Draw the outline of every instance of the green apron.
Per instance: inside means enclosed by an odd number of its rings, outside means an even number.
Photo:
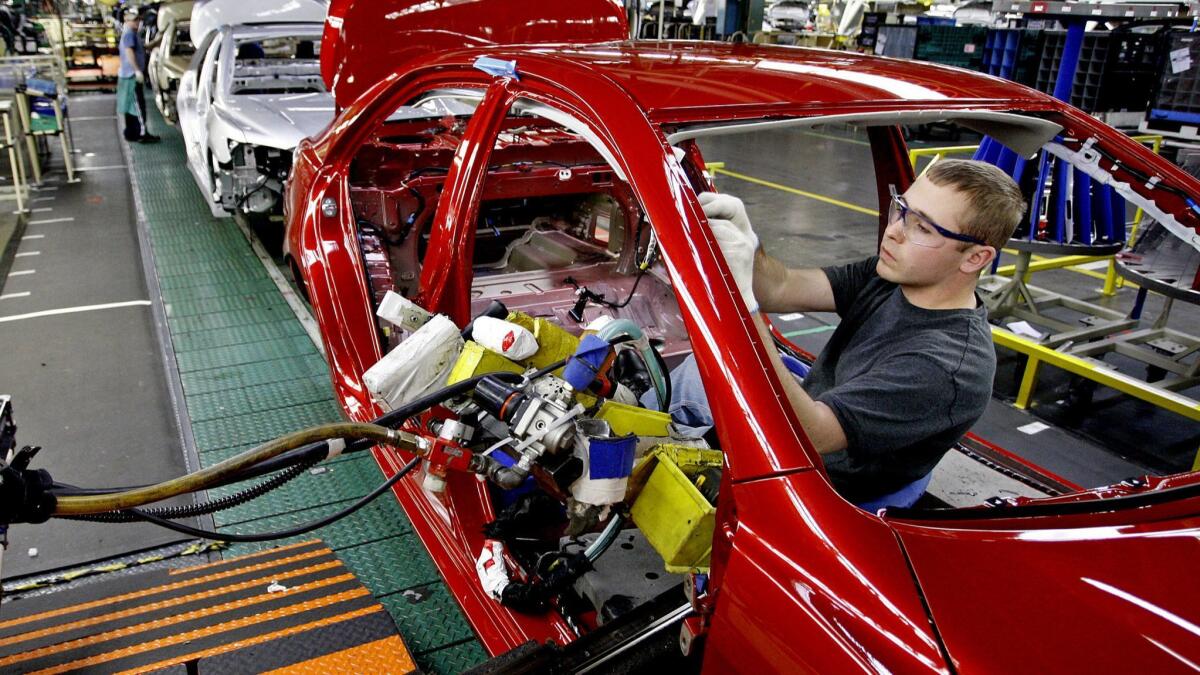
[[[141,111],[137,103],[136,94],[137,81],[135,77],[118,78],[117,93],[116,92],[117,101],[117,115],[133,115],[141,119],[142,115]]]

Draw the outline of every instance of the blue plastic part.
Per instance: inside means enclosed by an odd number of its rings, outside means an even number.
[[[1149,119],[1156,120],[1165,120],[1184,123],[1200,124],[1200,113],[1158,109],[1151,109],[1149,113]]]
[[[985,160],[993,165],[1000,166],[1003,154],[1006,149],[1001,143],[994,140],[989,145],[988,153]]]
[[[1076,231],[1076,240],[1085,245],[1092,245],[1094,240],[1091,204],[1091,178],[1081,171],[1075,170],[1074,177],[1074,200]]]
[[[1065,237],[1067,206],[1069,192],[1066,187],[1071,166],[1063,160],[1055,163],[1055,177],[1052,192],[1052,219],[1051,226],[1053,230],[1054,241],[1058,243],[1065,243]]]
[[[46,79],[32,77],[28,77],[25,81],[26,88],[32,92],[47,96],[57,96],[57,85],[55,81]]]
[[[1063,19],[1067,26],[1067,33],[1053,94],[1054,98],[1069,103],[1084,39],[1085,19]]]
[[[1039,158],[1038,179],[1031,200],[1029,216],[1029,229],[1028,238],[1031,242],[1036,239],[1038,225],[1040,220],[1042,201],[1048,174],[1049,163],[1048,162],[1048,156],[1043,151]]]
[[[781,360],[785,366],[792,374],[801,379],[806,378],[812,368],[809,365],[798,359],[788,354],[780,353]]]
[[[1112,210],[1111,187],[1107,185],[1101,185],[1093,192],[1093,207],[1098,210],[1097,216],[1094,220],[1095,225],[1094,236],[1099,239],[1104,239],[1110,236],[1113,226],[1113,214]]]
[[[629,476],[632,470],[637,442],[637,436],[632,434],[624,437],[608,438],[589,438],[589,478],[594,480],[620,478]]]
[[[1006,147],[1001,146],[1000,151],[995,163],[1002,171],[1011,176],[1014,172],[1015,166],[1019,158],[1015,152]]]
[[[563,371],[563,379],[577,390],[584,390],[594,381],[601,367],[611,351],[611,345],[605,340],[595,335],[588,334],[582,339],[575,353],[568,362]]]
[[[989,136],[985,136],[973,155],[972,159],[976,160],[985,161],[992,144],[997,143]]]
[[[1126,200],[1115,190],[1110,190],[1112,205],[1112,211],[1111,228],[1107,235],[1108,240],[1115,243],[1125,241],[1126,221]]]
[[[1135,298],[1135,303],[1129,317],[1136,321],[1140,320],[1148,293],[1146,288],[1142,287],[1138,291]]]
[[[493,58],[491,57],[481,56],[476,59],[473,65],[475,68],[496,77],[510,77],[515,79],[519,79],[516,62]]]
[[[1022,179],[1026,168],[1028,164],[1028,160],[1023,157],[1016,156],[1015,162],[1011,174],[1015,181],[1020,185]]]

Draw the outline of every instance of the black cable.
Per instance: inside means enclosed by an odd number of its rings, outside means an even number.
[[[651,344],[650,350],[653,354],[660,367],[665,385],[664,398],[664,404],[669,405],[672,400],[672,386],[670,372],[664,358],[655,346]]]
[[[624,301],[617,303],[605,300],[603,294],[595,294],[583,286],[584,292],[589,294],[589,300],[599,305],[615,309],[622,309],[630,303],[642,278],[650,268],[651,262],[649,251],[646,260],[641,264],[635,281]],[[643,214],[639,219],[635,235],[635,246],[640,246],[640,241],[646,219]],[[576,290],[580,290],[580,285],[571,277],[567,277],[564,282],[573,286]]]
[[[473,388],[485,375],[518,383],[524,379],[520,374],[504,372],[478,376],[449,386],[426,395],[375,419],[373,424],[395,428],[416,414],[447,399],[459,396]],[[318,462],[327,458],[329,451],[329,441],[321,441],[297,448],[248,468],[211,487],[219,487],[276,472],[316,457]],[[54,483],[56,496],[79,496],[108,494],[146,487],[142,486],[107,488],[83,488],[63,483]],[[341,454],[361,451],[373,447],[376,443],[366,439],[347,443]],[[539,377],[565,364],[565,360],[535,374],[529,379]]]
[[[645,275],[649,268],[648,266],[639,270],[638,274],[633,285],[630,290],[625,300],[619,303],[612,303],[601,300],[598,302],[613,309],[621,309],[628,305],[634,296],[638,286],[643,276]]]
[[[570,359],[569,357],[548,365],[530,374],[526,379],[530,381],[535,380],[553,371],[566,365]],[[626,335],[622,335],[608,342],[611,345],[616,345],[635,340],[632,336]],[[506,373],[490,373],[477,379],[484,377],[505,374]],[[516,377],[520,379],[521,375]]]
[[[420,461],[419,457],[411,460],[394,475],[370,493],[349,506],[321,519],[291,529],[273,532],[249,534],[227,533],[216,532],[195,528],[155,516],[136,508],[127,510],[142,520],[191,536],[232,543],[262,542],[292,537],[307,533],[349,516],[386,492],[413,469]]]
[[[419,463],[420,457],[413,458],[393,476],[357,502],[329,516],[289,530],[245,535],[233,533],[228,534],[204,530],[173,522],[170,518],[182,518],[205,514],[231,507],[258,497],[295,478],[328,455],[328,441],[302,447],[239,473],[236,480],[245,480],[248,473],[263,471],[270,462],[281,460],[293,463],[286,470],[261,484],[227,497],[196,505],[147,510],[132,508],[107,514],[65,517],[69,519],[115,522],[146,521],[171,530],[194,536],[228,542],[260,542],[290,537],[309,532],[353,514],[392,487]],[[569,359],[563,359],[534,372],[527,378],[515,373],[491,373],[467,379],[417,399],[376,419],[375,424],[391,427],[399,425],[417,413],[443,401],[471,390],[485,377],[516,381],[536,379],[566,364]],[[344,453],[373,447],[374,442],[364,439],[347,444]],[[76,493],[108,493],[62,484],[58,484]],[[610,342],[616,344],[631,340],[631,336],[622,336]]]
[[[531,381],[539,378],[566,365],[569,359],[562,359],[532,373],[527,379]]]
[[[263,182],[237,200],[235,207],[237,209],[241,209],[252,196],[263,189],[267,186],[266,182]]]
[[[315,458],[294,465],[265,481],[236,493],[216,499],[189,505],[145,509],[144,513],[163,518],[174,520],[209,514],[241,505],[280,487],[298,477],[321,460]],[[126,511],[117,511],[105,513],[74,516],[66,516],[65,519],[112,523],[135,522],[139,517]]]
[[[443,401],[460,396],[471,390],[486,377],[513,382],[520,382],[525,378],[520,374],[508,372],[496,372],[477,376],[459,382],[416,399],[395,410],[389,412],[375,419],[372,423],[384,427],[395,428],[414,415]],[[363,440],[347,444],[346,451],[353,451],[371,447],[377,443],[369,440]]]
[[[1119,168],[1133,176],[1140,182],[1148,182],[1153,178],[1160,178],[1154,185],[1154,189],[1160,189],[1169,192],[1194,203],[1190,195],[1185,191],[1168,183],[1157,176],[1153,176],[1120,161],[1120,159],[1106,150],[1098,144],[1093,144],[1091,148],[1108,160],[1114,163],[1114,171]]]
[[[316,464],[326,458],[328,450],[328,441],[320,441],[296,448],[273,458],[263,461],[211,486],[211,489],[255,478],[288,468],[315,458],[312,464]],[[153,484],[106,488],[82,488],[71,484],[55,482],[52,487],[55,496],[76,496],[99,495],[142,489]]]

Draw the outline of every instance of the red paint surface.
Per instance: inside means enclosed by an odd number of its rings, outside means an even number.
[[[287,248],[297,263],[325,341],[336,394],[350,417],[364,421],[380,414],[362,385],[361,374],[381,356],[346,184],[349,161],[377,124],[399,104],[432,87],[485,86],[490,92],[462,136],[434,220],[418,298],[462,324],[468,319],[473,235],[483,176],[508,103],[516,95],[538,99],[580,119],[611,148],[655,231],[714,408],[726,456],[711,579],[716,602],[704,658],[708,672],[947,672],[946,652],[961,671],[1167,670],[1182,657],[1198,664],[1200,592],[1190,578],[1200,529],[1195,497],[1109,513],[1099,501],[1095,513],[1014,518],[1003,521],[905,523],[862,512],[839,498],[816,468],[820,461],[785,402],[783,393],[680,166],[663,142],[665,129],[679,122],[906,109],[1027,110],[1061,121],[1072,137],[1096,136],[1124,162],[1200,195],[1200,183],[1097,121],[1030,89],[981,75],[936,66],[818,51],[751,46],[614,44],[589,47],[492,47],[435,55],[417,69],[378,75],[322,136],[301,144],[288,193]],[[510,612],[481,591],[472,564],[483,542],[479,527],[493,516],[487,489],[472,476],[452,473],[442,499],[423,493],[416,478],[402,480],[394,491],[488,652],[497,654],[531,639],[569,641],[572,634],[558,615],[526,616]],[[470,66],[479,53],[518,61],[520,80],[494,80]],[[380,29],[360,49],[385,55],[392,35]],[[376,457],[389,476],[401,465],[396,452],[376,449]],[[1195,227],[1181,200],[1163,199],[1161,204]],[[325,196],[337,200],[340,215],[327,219],[317,206]],[[335,0],[330,17],[351,17],[354,6]],[[901,142],[876,161],[900,162]],[[1194,480],[1188,477],[1153,486],[1157,491]],[[907,166],[891,166],[894,176],[906,175]],[[1100,493],[1058,501],[1097,499]],[[902,96],[925,91],[924,101]],[[895,133],[879,142],[898,143]]]

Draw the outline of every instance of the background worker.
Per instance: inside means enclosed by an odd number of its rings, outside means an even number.
[[[1025,209],[1025,201],[1013,180],[993,165],[975,161],[944,160],[934,165],[903,194],[894,193],[879,255],[852,264],[821,269],[791,269],[762,250],[740,199],[706,192],[699,197],[715,237],[765,344],[773,340],[758,312],[836,311],[842,320],[801,385],[774,350],[767,352],[809,439],[823,456],[826,471],[838,492],[864,509],[911,505],[923,494],[936,463],[982,415],[992,392],[996,359],[985,307],[975,293],[977,279],[1012,234]],[[673,371],[672,417],[702,434],[713,423],[694,358]]]
[[[149,133],[146,126],[146,109],[144,89],[146,64],[146,51],[139,32],[141,17],[139,11],[133,7],[128,7],[123,11],[124,25],[119,44],[120,67],[118,74],[117,101],[117,111],[124,119],[124,136],[127,141],[146,143],[158,142],[160,138]]]

